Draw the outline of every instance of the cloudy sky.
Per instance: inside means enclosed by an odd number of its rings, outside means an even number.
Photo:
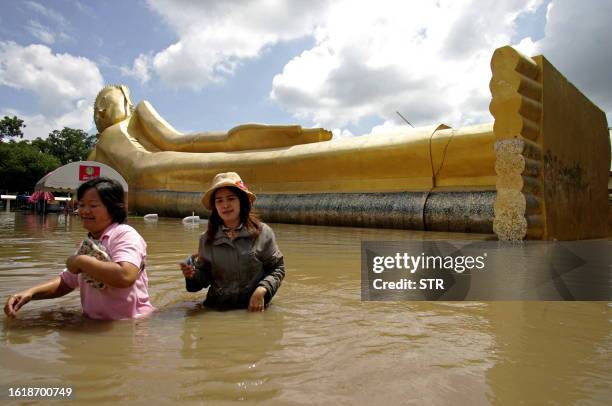
[[[0,1],[0,115],[18,115],[27,122],[26,138],[44,137],[52,130],[67,126],[93,132],[92,102],[104,84],[123,83],[130,87],[133,101],[149,100],[161,115],[180,131],[227,130],[236,125],[249,122],[283,124],[298,123],[306,127],[321,126],[334,131],[335,138],[362,135],[402,123],[397,110],[415,126],[442,123],[456,126],[493,121],[488,111],[491,54],[496,47],[511,44],[530,55],[543,54],[564,74],[612,118],[612,0],[439,0],[435,1],[283,0],[138,0],[130,1],[40,0]]]

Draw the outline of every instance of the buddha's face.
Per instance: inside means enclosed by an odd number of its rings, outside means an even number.
[[[125,119],[129,115],[126,109],[125,97],[121,90],[113,87],[105,90],[101,93],[98,102],[94,107],[94,120],[99,133],[101,133],[107,128]]]

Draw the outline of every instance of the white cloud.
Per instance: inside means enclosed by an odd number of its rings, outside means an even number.
[[[406,128],[413,128],[405,122],[398,123],[390,120],[386,120],[381,124],[373,127],[370,133],[372,135],[378,135],[387,133],[391,131],[395,131],[402,130]]]
[[[334,141],[353,137],[354,135],[351,131],[347,129],[336,128],[332,130],[332,141]]]
[[[280,42],[310,35],[316,44],[287,63],[273,79],[270,97],[298,120],[334,129],[337,138],[348,135],[344,128],[375,120],[401,126],[402,121],[394,112],[399,111],[416,126],[444,123],[456,126],[492,121],[488,108],[489,101],[490,59],[495,48],[516,42],[515,46],[528,55],[543,53],[571,80],[605,110],[612,111],[612,82],[610,78],[612,25],[605,19],[612,14],[612,1],[594,0],[580,3],[570,0],[553,0],[548,13],[544,38],[537,42],[529,37],[517,37],[516,22],[523,16],[535,12],[544,0],[503,0],[492,2],[481,0],[397,1],[393,0],[363,1],[340,0],[311,2],[294,2],[279,0],[260,0],[248,2],[215,0],[206,2],[192,1],[148,0],[148,4],[177,34],[178,40],[163,50],[141,55],[123,72],[145,82],[156,74],[167,86],[197,89],[225,80],[243,63],[260,55],[268,47]]]
[[[544,38],[535,43],[536,52],[544,55],[559,71],[608,114],[608,126],[612,125],[612,57],[612,26],[609,21],[612,14],[612,2],[605,0],[594,0],[579,2],[568,0],[554,0],[549,5],[547,13],[547,21]]]
[[[264,48],[278,42],[293,39],[312,34],[319,16],[326,5],[326,1],[293,2],[261,0],[247,2],[219,0],[204,2],[192,1],[148,0],[149,7],[160,15],[179,36],[178,42],[155,54],[149,62],[151,67],[164,83],[171,87],[181,87],[199,89],[211,83],[220,82],[233,73],[242,60],[257,57]]]
[[[39,40],[46,44],[53,44],[55,41],[55,34],[47,27],[43,25],[39,22],[35,20],[29,20],[25,28],[30,34]]]
[[[37,19],[30,19],[25,26],[25,29],[34,37],[45,44],[51,45],[55,43],[58,39],[62,41],[73,41],[75,40],[62,30],[69,27],[70,25],[68,21],[62,14],[35,1],[25,1],[24,4],[31,10],[37,13],[42,19],[47,21],[47,24],[43,24]]]
[[[509,43],[515,32],[514,21],[520,13],[534,11],[540,1],[516,0],[487,3],[486,12],[480,3],[471,1],[403,2],[381,0],[373,2],[336,1],[330,8],[316,34],[316,45],[288,63],[274,79],[271,93],[271,97],[300,119],[309,119],[331,128],[355,124],[365,117],[376,117],[388,123],[402,123],[395,112],[400,111],[413,125],[424,125],[444,122],[455,125],[468,124],[490,120],[488,83],[490,78],[489,61],[494,48]]]
[[[103,86],[103,79],[96,65],[88,59],[67,54],[53,54],[50,48],[43,45],[22,46],[11,42],[0,41],[0,86],[6,86],[16,89],[31,92],[36,96],[38,103],[36,116],[8,108],[4,111],[23,117],[28,127],[24,130],[27,138],[46,137],[49,131],[67,126],[88,130],[92,125],[92,104],[97,93]]]
[[[38,137],[45,138],[54,130],[60,130],[66,127],[81,129],[87,130],[92,120],[92,113],[91,104],[84,100],[76,101],[74,109],[58,116],[48,116],[41,113],[37,114],[29,114],[13,109],[0,109],[0,117],[9,116],[17,116],[25,122],[27,128],[23,129],[24,135],[24,139],[34,139]],[[85,125],[82,123],[88,123]]]
[[[91,7],[86,4],[84,4],[77,0],[74,0],[73,3],[76,8],[77,9],[82,13],[88,16],[96,18],[94,10]]]
[[[25,1],[24,3],[27,7],[43,16],[57,24],[61,26],[69,25],[67,21],[63,16],[63,15],[56,11],[50,8],[46,7],[39,3],[34,1]]]
[[[125,76],[130,76],[135,78],[141,82],[139,83],[144,83],[148,82],[151,77],[150,70],[152,57],[149,55],[141,54],[134,60],[132,68],[120,67],[121,74]]]
[[[536,45],[529,36],[528,38],[523,38],[519,43],[514,45],[514,48],[521,52],[521,53],[525,55],[534,56],[537,54],[537,50]]]

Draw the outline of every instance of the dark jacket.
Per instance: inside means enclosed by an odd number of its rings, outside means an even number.
[[[260,285],[266,288],[265,302],[266,306],[275,294],[285,276],[284,259],[276,243],[274,233],[268,225],[261,223],[261,232],[257,240],[253,241],[246,227],[242,227],[232,242],[221,229],[218,230],[212,243],[207,243],[207,237],[206,232],[200,236],[199,257],[194,264],[196,271],[194,278],[186,279],[186,291],[195,292],[210,286],[204,305],[223,309],[240,308],[247,308],[253,291]]]

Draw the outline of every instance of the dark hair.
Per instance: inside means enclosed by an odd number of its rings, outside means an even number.
[[[121,184],[116,180],[104,177],[97,177],[87,181],[80,185],[77,191],[77,200],[81,200],[86,191],[93,188],[97,191],[102,202],[111,216],[113,222],[122,223],[124,222],[127,216],[127,212],[124,199],[124,190]]]
[[[212,243],[219,228],[223,225],[223,221],[217,211],[214,201],[217,191],[223,188],[229,189],[238,196],[240,204],[240,221],[247,229],[253,241],[257,239],[261,232],[261,221],[255,213],[253,212],[251,203],[247,194],[239,188],[231,186],[218,188],[212,195],[211,200],[212,211],[208,220],[207,235],[207,242]]]

